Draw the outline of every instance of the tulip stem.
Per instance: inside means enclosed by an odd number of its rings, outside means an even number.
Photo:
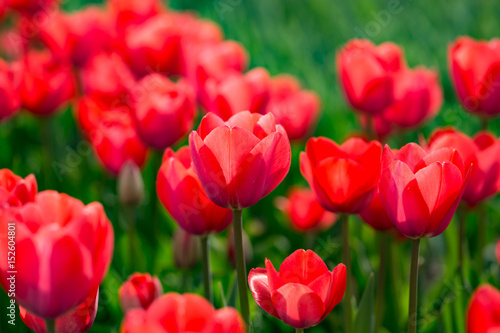
[[[366,125],[365,132],[369,140],[373,140],[375,139],[374,122],[374,118],[372,115],[368,115],[367,117],[367,121]]]
[[[420,239],[413,239],[411,249],[412,249],[411,256],[410,286],[409,304],[408,323],[408,333],[417,333],[417,305],[418,283],[418,268],[420,244]]]
[[[479,278],[481,278],[481,272],[483,272],[484,263],[483,258],[483,252],[486,239],[486,216],[487,212],[484,210],[485,206],[481,205],[477,210],[478,214],[478,224],[477,228],[478,236],[478,242],[477,257],[476,262],[478,266],[478,270]]]
[[[352,324],[352,294],[351,285],[352,281],[351,276],[351,261],[350,256],[349,233],[349,215],[345,214],[340,218],[344,221],[341,226],[342,232],[342,260],[346,268],[346,287],[344,299],[344,312],[345,332],[350,333]]]
[[[132,207],[123,207],[123,211],[127,223],[128,245],[129,249],[128,256],[129,254],[128,263],[128,267],[131,273],[134,268],[136,247],[135,244],[135,209]]]
[[[211,303],[213,303],[212,277],[210,262],[209,238],[209,236],[202,236],[201,239],[202,266],[203,271],[204,291],[205,298]]]
[[[296,333],[304,333],[304,329],[302,328],[297,328],[296,331]]]
[[[378,329],[382,323],[383,319],[384,311],[385,291],[386,281],[387,259],[388,238],[385,232],[378,232],[379,244],[379,258],[380,260],[378,270],[377,283],[376,306],[376,315],[375,332],[378,332]]]
[[[56,319],[45,319],[46,331],[48,333],[56,333]]]
[[[161,167],[162,163],[162,152],[154,150],[152,154],[153,154],[152,159],[152,179],[150,199],[152,221],[154,233],[158,236],[159,230],[159,223],[158,218],[159,220],[157,204],[158,198],[156,190],[156,181],[158,172]]]
[[[53,188],[55,187],[51,186],[53,173],[52,172],[52,162],[55,161],[54,156],[54,151],[52,142],[51,138],[53,134],[51,131],[51,119],[48,118],[41,119],[41,126],[40,137],[42,146],[44,150],[43,163],[44,185],[46,189]],[[56,190],[60,186],[55,186]]]
[[[248,294],[247,287],[247,279],[245,259],[243,246],[242,223],[242,210],[235,209],[233,212],[233,226],[234,234],[235,256],[236,266],[237,272],[238,286],[240,302],[240,309],[243,319],[247,325],[250,325],[249,310]]]
[[[464,254],[466,243],[465,231],[466,225],[466,209],[461,209],[458,213],[459,235],[458,240],[459,238],[458,259],[458,267],[457,269],[463,286],[470,295],[470,286],[467,280],[466,280],[463,266],[464,258],[465,254]]]

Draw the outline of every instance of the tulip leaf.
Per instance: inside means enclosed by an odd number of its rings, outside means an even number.
[[[375,285],[373,275],[371,272],[367,284],[359,305],[354,324],[354,332],[359,333],[373,333],[375,325],[374,304],[374,293]]]

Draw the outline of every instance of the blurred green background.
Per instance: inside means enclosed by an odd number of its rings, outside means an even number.
[[[365,0],[347,1],[316,0],[312,1],[226,0],[205,1],[193,0],[171,0],[170,5],[173,9],[198,11],[201,17],[212,20],[222,26],[227,38],[239,41],[247,48],[251,57],[251,67],[263,66],[272,74],[289,73],[298,77],[306,88],[319,93],[323,104],[323,114],[315,134],[341,141],[359,129],[355,116],[343,101],[335,73],[335,55],[338,48],[350,39],[357,37],[369,38],[376,43],[392,41],[403,47],[410,67],[421,65],[437,68],[440,74],[446,100],[438,117],[420,130],[405,134],[390,143],[394,148],[410,141],[417,141],[420,134],[426,137],[438,126],[452,125],[471,135],[480,129],[480,120],[463,111],[456,101],[447,72],[447,45],[460,35],[489,39],[500,35],[500,7],[497,0],[374,1]],[[34,172],[39,182],[40,190],[53,189],[69,194],[85,202],[102,201],[115,228],[116,245],[111,270],[101,286],[98,315],[90,332],[117,332],[123,316],[118,301],[117,290],[132,271],[150,272],[159,276],[166,291],[188,291],[201,293],[201,264],[189,272],[180,272],[174,267],[170,238],[176,226],[158,203],[161,213],[157,224],[148,204],[156,196],[154,185],[155,170],[151,162],[143,170],[147,195],[136,216],[137,241],[141,246],[131,267],[127,246],[127,227],[116,198],[116,181],[103,173],[92,154],[88,144],[81,136],[69,109],[44,124],[29,114],[20,114],[11,121],[0,125],[0,167],[6,167],[23,176]],[[464,332],[464,314],[469,295],[457,275],[458,231],[455,219],[443,235],[422,241],[419,304],[419,332]],[[268,197],[244,213],[244,226],[252,241],[255,256],[247,268],[264,267],[264,258],[269,258],[276,267],[297,248],[311,247],[322,257],[331,269],[340,261],[340,228],[337,224],[329,231],[321,234],[313,241],[290,230],[282,214],[273,205],[273,198],[284,193],[291,184],[306,184],[299,172],[298,155],[303,148],[302,144],[293,147],[292,169],[282,184]],[[494,255],[494,243],[499,233],[500,201],[498,197],[475,212],[468,214],[467,228],[466,275],[473,288],[481,282],[489,282],[498,287],[500,279],[499,268]],[[385,240],[389,244],[388,257],[392,269],[387,271],[383,313],[385,313],[381,332],[404,332],[406,328],[409,274],[409,244],[401,241]],[[355,293],[358,303],[367,286],[368,278],[373,271],[376,275],[379,261],[379,236],[355,217],[351,223],[352,269],[355,280]],[[211,239],[216,305],[221,306],[219,283],[230,304],[236,304],[231,292],[234,276],[226,257],[226,232]],[[261,310],[250,297],[255,332],[290,332],[294,331]],[[338,305],[320,326],[306,330],[312,333],[341,331],[342,325],[342,306]],[[487,245],[483,254],[484,265],[478,268],[477,237],[476,227],[479,214],[488,219]],[[51,134],[52,151],[41,150],[44,130]],[[76,10],[88,2],[69,0],[62,5],[69,11]],[[8,327],[6,332],[28,332],[19,317],[15,329]],[[498,136],[500,132],[500,118],[490,122],[489,129]],[[52,177],[44,177],[44,167],[51,169]],[[0,304],[7,304],[7,297],[1,292]],[[397,8],[398,14],[391,14],[387,8]],[[2,333],[5,326],[2,318]]]

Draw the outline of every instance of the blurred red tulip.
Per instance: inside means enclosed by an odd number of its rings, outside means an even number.
[[[217,233],[226,229],[232,221],[232,214],[231,210],[219,207],[211,201],[205,192],[196,172],[192,166],[191,153],[188,146],[180,148],[175,154],[170,148],[165,151],[163,159],[163,163],[158,173],[157,184],[157,192],[161,202],[177,223],[186,231],[195,235],[206,235],[212,233]]]
[[[30,51],[24,59],[18,62],[22,69],[22,79],[20,92],[23,108],[37,115],[46,116],[53,114],[56,111],[65,103],[75,96],[75,82],[71,66],[66,63],[58,61],[47,51]]]
[[[83,93],[101,101],[110,107],[117,107],[121,105],[129,103],[129,90],[136,84],[134,76],[128,66],[118,54],[102,53],[92,57],[80,71],[80,76],[82,85]]]
[[[108,0],[107,4],[109,11],[115,22],[116,28],[120,31],[125,30],[129,25],[140,24],[164,11],[164,7],[161,0]]]
[[[396,152],[392,152],[386,144],[383,157],[384,165],[379,185],[381,201],[387,213],[397,230],[406,237],[414,239],[432,237],[439,235],[447,228],[463,195],[471,170],[466,170],[461,157],[457,150],[448,148],[438,149],[428,152],[416,144],[410,143]]]
[[[337,216],[333,213],[327,211],[321,206],[312,190],[304,188],[294,187],[288,191],[287,198],[283,197],[277,198],[276,203],[277,208],[283,211],[287,216],[289,222],[294,229],[301,232],[314,231],[324,231],[330,228],[337,220]]]
[[[500,191],[500,139],[495,138],[490,132],[478,132],[475,137],[471,138],[455,129],[449,128],[447,129],[440,129],[434,132],[429,139],[429,147],[434,150],[444,147],[456,149],[460,154],[464,162],[465,167],[472,167],[469,180],[463,196],[464,201],[471,206],[474,206],[480,202],[496,194]]]
[[[280,125],[276,125],[272,114],[262,115],[245,111],[236,114],[226,122],[212,113],[207,114],[202,120],[198,130],[191,133],[189,139],[193,162],[208,197],[219,206],[234,209],[240,209],[252,206],[276,188],[285,177],[289,170],[291,162],[291,148],[285,129]]]
[[[350,41],[338,52],[337,59],[337,70],[340,82],[349,105],[356,110],[370,114],[380,114],[386,108],[393,103],[394,94],[393,90],[395,85],[393,74],[401,70],[406,66],[402,51],[398,46],[393,43],[387,42],[377,46],[367,40],[356,39]]]
[[[48,12],[53,11],[57,9],[59,0],[4,0],[6,7],[20,12],[29,15],[33,15],[40,11]]]
[[[246,110],[252,113],[264,113],[269,99],[270,79],[269,73],[264,68],[255,68],[248,72],[244,75],[236,74],[229,76],[219,83],[213,78],[207,80],[204,87],[206,92],[209,104],[204,106],[207,112],[212,112],[220,117],[224,120],[227,120],[237,113]]]
[[[324,208],[332,212],[345,213],[358,213],[369,205],[379,180],[381,169],[381,157],[382,147],[378,141],[367,142],[359,138],[351,138],[340,146],[330,139],[321,137],[309,139],[305,151],[300,154],[300,165],[302,174],[314,191],[318,200]]]
[[[377,185],[377,189],[369,205],[359,213],[359,214],[363,221],[370,225],[374,229],[378,231],[385,231],[390,230],[395,228],[385,209],[380,198],[379,189]]]
[[[152,303],[163,294],[163,288],[158,278],[149,274],[134,273],[120,287],[118,292],[122,309],[126,313],[131,310],[138,308],[147,309],[151,303]]]
[[[270,261],[266,259],[265,264],[266,268],[251,269],[248,279],[249,285],[256,303],[268,313],[295,328],[308,328],[319,324],[343,298],[346,286],[346,267],[342,264],[337,265],[331,273],[320,257],[312,251],[297,250],[283,261],[278,273]]]
[[[500,39],[492,39],[491,41],[475,40],[469,37],[459,37],[450,46],[448,52],[450,74],[452,82],[459,100],[464,107],[471,112],[481,114],[487,116],[494,116],[500,114]]]
[[[51,191],[45,191],[37,194],[34,201],[17,208],[0,209],[0,225],[3,229],[0,233],[0,254],[6,259],[8,249],[7,226],[10,221],[16,222],[16,302],[25,309],[38,317],[54,319],[65,314],[73,308],[82,303],[89,294],[97,289],[108,270],[113,252],[114,236],[112,226],[106,216],[102,204],[92,203],[86,206],[82,202],[67,195]],[[5,291],[9,289],[8,263],[3,259],[0,263],[0,282]]]
[[[200,296],[193,294],[188,294],[180,295],[176,293],[167,293],[152,303],[147,310],[139,309],[129,311],[126,315],[121,327],[120,333],[140,333],[144,332],[159,333],[175,332],[182,333],[195,333],[199,332],[208,333],[246,333],[245,324],[236,310],[232,308],[226,308],[215,310],[209,302]]]
[[[19,94],[19,87],[21,83],[19,72],[17,72],[6,62],[0,59],[0,104],[2,107],[0,110],[0,122],[3,120],[8,118],[14,114],[19,110],[21,106],[21,102]]]
[[[91,291],[82,303],[68,313],[56,319],[56,332],[67,332],[80,333],[87,332],[92,327],[97,313],[99,294],[99,289]],[[45,333],[47,332],[44,319],[36,316],[29,312],[21,306],[19,308],[19,313],[23,321],[29,328],[37,333]]]
[[[21,206],[29,202],[34,201],[38,189],[37,182],[34,175],[32,173],[24,179],[16,175],[10,169],[0,169],[0,209],[5,206]]]
[[[483,284],[476,289],[472,295],[469,301],[466,320],[467,333],[494,333],[500,331],[500,321],[498,320],[500,311],[500,291],[488,284]]]
[[[125,118],[130,118],[130,111],[126,106],[122,106],[111,108],[107,104],[96,98],[88,96],[81,97],[75,105],[76,117],[84,135],[91,140],[94,137],[100,137],[99,129],[101,122],[109,118],[111,119],[122,116]]]
[[[366,137],[367,141],[369,139],[367,134],[371,132],[375,135],[378,140],[382,141],[392,134],[396,127],[393,123],[384,118],[383,114],[372,116],[365,114],[359,114],[358,118],[360,125],[364,130],[364,132],[357,136]],[[370,126],[370,128],[367,127]]]
[[[443,93],[439,81],[438,74],[434,71],[422,68],[404,70],[394,75],[394,100],[383,112],[383,118],[401,127],[414,127],[419,126],[422,122],[431,118],[435,117],[443,102]]]
[[[176,83],[171,81],[166,77],[156,73],[153,73],[140,80],[132,91],[131,99],[133,106],[133,115],[138,133],[142,140],[145,144],[156,149],[161,150],[173,145],[192,129],[196,110],[196,99],[194,89],[182,79]]]
[[[270,94],[270,98],[266,108],[266,112],[270,112],[274,115],[277,122],[283,125],[288,135],[290,140],[300,140],[305,138],[313,131],[320,114],[321,103],[316,93],[310,91],[302,90],[300,83],[295,77],[288,75],[280,75],[273,78],[271,82]]]

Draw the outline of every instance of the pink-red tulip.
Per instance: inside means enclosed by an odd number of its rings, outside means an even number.
[[[357,213],[364,209],[371,201],[380,177],[382,149],[381,145],[378,141],[367,142],[359,138],[351,138],[340,146],[330,139],[320,137],[310,139],[307,144],[306,151],[301,153],[300,160],[301,172],[315,193],[318,200],[324,208],[332,212],[347,213]]]
[[[328,229],[337,221],[337,216],[333,213],[327,211],[321,206],[312,190],[304,188],[295,187],[288,191],[286,199],[285,197],[276,198],[276,206],[285,213],[292,227],[296,230],[301,232],[314,231],[323,231]]]
[[[55,10],[58,6],[58,0],[4,0],[6,7],[20,12],[29,15],[33,15],[40,11],[50,12]]]
[[[386,108],[393,103],[395,82],[393,74],[403,69],[406,65],[403,56],[402,50],[395,44],[388,42],[376,46],[371,42],[367,40],[361,40],[355,39],[347,43],[339,52],[337,56],[337,70],[340,82],[349,105],[356,110],[370,114],[380,114]]]
[[[270,261],[266,259],[265,264],[266,268],[251,269],[248,279],[249,285],[256,303],[265,311],[271,315],[281,320],[286,324],[299,329],[315,326],[323,320],[343,298],[346,286],[346,267],[342,264],[337,265],[333,271],[329,271],[326,265],[319,256],[312,251],[297,250],[282,262],[278,273]]]
[[[20,90],[20,94],[23,108],[35,114],[45,116],[51,115],[72,98],[75,96],[75,82],[70,64],[58,61],[47,51],[30,51],[26,57],[19,62],[22,69],[22,80]]]
[[[500,191],[500,139],[495,138],[490,132],[478,132],[473,139],[455,129],[450,128],[437,130],[429,139],[429,147],[432,149],[438,149],[444,147],[455,148],[460,154],[466,167],[472,166],[470,177],[463,196],[464,201],[473,206],[482,201],[496,194]]]
[[[118,30],[121,31],[125,30],[129,25],[140,24],[164,11],[164,7],[161,0],[110,0],[106,2],[111,15],[114,19]]]
[[[0,169],[0,209],[6,205],[13,206],[21,206],[29,202],[33,202],[38,189],[36,180],[34,175],[32,173],[24,179],[16,175],[10,169]]]
[[[56,319],[56,332],[69,332],[80,333],[87,332],[93,325],[97,312],[98,306],[99,292],[98,289],[89,293],[89,294],[82,303],[68,313]],[[20,305],[19,310],[20,317],[29,328],[37,333],[47,333],[45,320],[32,314],[22,307]]]
[[[380,198],[379,188],[378,187],[369,205],[363,210],[359,214],[363,221],[370,225],[374,229],[378,231],[385,231],[390,230],[395,228],[385,209]]]
[[[211,113],[207,114],[202,120],[198,130],[191,133],[189,139],[193,162],[203,186],[209,198],[219,206],[234,209],[240,209],[252,206],[267,195],[279,185],[289,171],[291,160],[291,148],[286,132],[282,126],[276,124],[272,114],[262,115],[245,111],[236,114],[225,122],[217,116]]]
[[[85,206],[82,202],[67,195],[51,191],[45,191],[37,194],[34,202],[28,202],[24,206],[0,209],[0,254],[6,259],[8,249],[7,226],[10,221],[16,222],[16,302],[25,309],[38,317],[54,319],[65,314],[72,309],[82,303],[91,292],[96,290],[107,272],[112,257],[114,240],[113,230],[101,204],[93,203]],[[9,268],[6,260],[1,260],[0,265],[0,283],[5,290],[9,290]]]
[[[176,154],[170,148],[165,151],[162,165],[158,173],[157,182],[157,192],[160,199],[167,210],[182,228],[189,233],[197,235],[206,235],[212,233],[217,233],[226,229],[232,221],[232,214],[231,210],[220,207],[213,203],[206,194],[195,170],[192,165],[191,152],[188,146],[180,148]]]
[[[132,310],[127,313],[124,320],[120,331],[123,333],[139,333],[143,332],[162,333],[246,333],[245,324],[236,310],[232,308],[226,308],[215,310],[209,302],[200,296],[192,294],[188,294],[180,295],[176,293],[167,293],[152,303],[147,310],[141,309]]]
[[[280,75],[273,78],[271,82],[269,101],[266,108],[266,112],[270,112],[274,115],[277,122],[283,125],[288,135],[290,140],[300,140],[305,138],[313,131],[320,114],[321,103],[319,97],[314,92],[302,90],[300,83],[295,77],[288,75]]]
[[[118,292],[119,293],[120,303],[122,308],[125,313],[133,309],[139,308],[146,309],[158,298],[163,294],[163,288],[158,278],[149,274],[134,273],[122,284]]]
[[[142,140],[145,144],[156,149],[161,150],[173,145],[192,129],[196,110],[196,99],[194,89],[188,84],[182,80],[175,83],[160,74],[153,73],[140,80],[132,91],[133,115],[138,133]]]
[[[481,114],[487,116],[494,116],[500,114],[500,39],[492,39],[491,41],[475,40],[469,37],[459,37],[454,43],[450,45],[448,52],[448,59],[450,71],[450,75],[457,95],[463,107],[471,112]]]
[[[500,307],[500,291],[488,284],[486,284],[477,288],[471,297],[469,301],[467,312],[466,323],[467,333],[494,333],[500,331],[500,323],[499,319]]]
[[[19,87],[21,83],[19,72],[14,71],[10,65],[6,62],[0,59],[0,104],[2,107],[0,110],[0,122],[3,120],[8,118],[14,114],[20,109],[21,103],[19,92]]]
[[[384,149],[384,166],[379,185],[381,201],[389,217],[398,231],[406,237],[416,239],[436,236],[442,233],[448,226],[461,199],[466,186],[470,171],[465,169],[462,159],[457,150],[448,148],[437,149],[429,152],[416,144],[411,143],[394,153],[387,145]]]

